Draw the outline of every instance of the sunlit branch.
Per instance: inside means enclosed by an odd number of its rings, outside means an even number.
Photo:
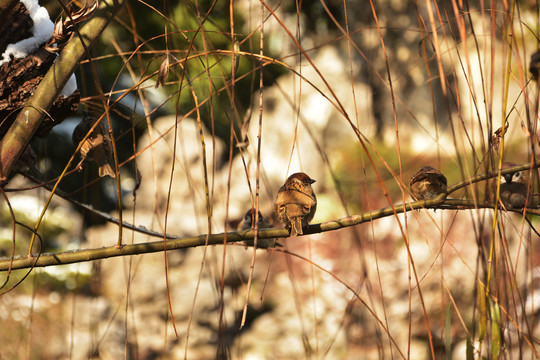
[[[6,271],[10,268],[15,269],[61,265],[102,259],[121,256],[160,252],[165,250],[163,240],[143,243],[127,245],[120,249],[113,246],[96,249],[84,249],[51,254],[47,253],[42,254],[38,257],[15,257],[12,262],[10,258],[0,259],[0,271]],[[304,235],[320,233],[337,230],[394,215],[394,211],[399,214],[407,211],[425,209],[456,210],[486,208],[493,208],[494,204],[487,202],[475,202],[471,200],[459,199],[444,199],[443,195],[435,199],[429,200],[410,202],[404,204],[346,217],[318,224],[312,224],[304,231]],[[226,234],[204,234],[192,237],[180,237],[167,234],[166,250],[174,250],[205,246],[206,238],[209,245],[222,245]],[[227,244],[231,243],[254,239],[255,233],[252,229],[243,231],[227,233]],[[289,237],[289,229],[269,229],[267,230],[259,230],[258,237],[260,239]],[[530,214],[540,215],[540,208],[527,208],[525,209],[508,209],[508,210],[521,213],[525,211]],[[146,229],[131,226],[131,229],[138,232],[149,233]]]

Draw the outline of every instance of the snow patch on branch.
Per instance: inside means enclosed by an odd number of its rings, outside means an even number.
[[[75,74],[72,74],[68,81],[61,92],[60,95],[67,97],[74,93],[77,89],[78,88]]]
[[[43,7],[39,5],[38,0],[21,0],[29,12],[34,25],[32,29],[32,37],[7,46],[6,50],[2,55],[3,59],[0,62],[0,66],[9,61],[12,54],[15,58],[22,58],[27,56],[39,48],[39,46],[47,41],[52,36],[54,29],[54,24],[50,19],[48,11]]]

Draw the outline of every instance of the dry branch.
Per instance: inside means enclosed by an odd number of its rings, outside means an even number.
[[[204,234],[192,237],[179,238],[175,236],[168,235],[166,244],[162,241],[158,241],[127,245],[121,248],[113,246],[96,249],[87,249],[70,251],[59,253],[45,253],[35,257],[16,257],[12,260],[8,259],[0,260],[0,271],[49,266],[69,264],[121,256],[142,254],[204,246],[209,245],[224,245],[225,233],[208,235]],[[309,225],[302,236],[336,230],[364,223],[385,217],[394,215],[394,211],[398,214],[407,211],[423,209],[459,210],[467,209],[493,208],[494,204],[488,202],[480,203],[471,200],[457,199],[444,199],[444,195],[435,199],[411,202],[405,204],[364,213],[322,223]],[[253,229],[236,232],[228,232],[226,238],[228,243],[232,243],[247,240],[253,240],[255,233]],[[258,231],[258,239],[284,238],[289,237],[289,231],[285,229],[268,229]],[[540,215],[540,209],[509,209],[519,213],[526,212],[532,214]],[[138,231],[136,227],[132,227],[133,231]],[[145,232],[142,228],[140,232]]]
[[[12,259],[0,260],[0,271],[6,271],[10,269],[19,269],[60,265],[130,255],[134,255],[210,245],[223,245],[225,240],[225,233],[204,235],[180,238],[176,236],[166,235],[167,242],[159,241],[127,245],[121,248],[113,246],[96,249],[85,249],[51,254],[47,253],[34,257],[16,257]],[[427,209],[456,210],[488,208],[494,208],[496,204],[463,199],[445,199],[445,193],[434,199],[410,202],[400,205],[392,206],[319,224],[313,224],[305,231],[305,235],[336,230],[360,224],[412,210]],[[238,232],[228,232],[226,238],[228,243],[232,243],[247,240],[253,240],[255,234],[253,230],[245,230]],[[477,176],[449,187],[450,193],[473,183],[486,180],[498,176],[496,172]],[[258,239],[279,238],[289,237],[289,231],[285,229],[272,229],[268,230],[259,230]],[[519,165],[502,170],[501,175],[508,173],[540,167],[540,160],[533,164]],[[165,235],[150,231],[123,222],[123,226],[137,232],[152,236],[165,238]],[[527,208],[525,209],[507,209],[505,210],[521,213],[525,212],[529,214],[540,215],[540,208]],[[118,225],[118,220],[86,207],[82,206],[85,211],[92,212]]]

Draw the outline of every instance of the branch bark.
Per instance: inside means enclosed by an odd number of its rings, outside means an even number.
[[[20,1],[16,0],[0,0],[0,19],[1,23],[5,22],[7,18],[7,14],[10,13],[15,6]]]
[[[127,245],[121,248],[113,246],[96,249],[85,249],[52,254],[46,253],[36,257],[18,257],[0,260],[0,271],[4,271],[37,267],[55,266],[102,259],[113,257],[142,254],[204,246],[209,245],[223,245],[225,233],[208,235],[208,243],[206,234],[190,237],[181,238],[168,235],[166,244],[162,241],[158,241]],[[435,199],[411,202],[392,207],[387,207],[382,209],[351,216],[319,224],[310,225],[302,236],[336,230],[364,223],[385,217],[394,215],[394,209],[397,214],[412,210],[427,209],[454,210],[489,208],[494,208],[494,204],[489,202],[475,202],[471,200],[459,199],[444,199],[443,195]],[[227,233],[227,243],[233,243],[248,240],[253,240],[255,234],[254,230],[246,230]],[[259,230],[258,239],[284,238],[289,237],[289,229],[271,229],[267,230]],[[533,208],[525,209],[506,209],[513,212],[521,213],[526,212],[532,214],[540,215],[540,209]]]
[[[135,255],[209,245],[218,245],[224,243],[225,233],[208,235],[208,243],[206,234],[193,237],[180,238],[176,236],[167,235],[167,243],[160,241],[126,245],[120,249],[114,246],[97,249],[86,249],[50,254],[41,254],[36,257],[18,257],[0,260],[0,271],[38,267],[61,265],[129,255]],[[491,202],[481,202],[464,199],[449,199],[443,194],[435,199],[409,202],[404,204],[355,215],[323,223],[310,225],[304,234],[306,235],[331,231],[353,226],[385,217],[390,216],[412,210],[427,209],[456,210],[488,208],[494,209],[495,204]],[[449,187],[449,193],[476,182],[482,181],[498,176],[496,172],[476,176],[472,178]],[[227,244],[246,240],[253,240],[255,234],[253,230],[243,230],[245,231],[227,233]],[[271,229],[258,231],[258,239],[284,238],[289,236],[289,231],[285,229]],[[540,160],[535,163],[514,166],[501,171],[502,175],[513,172],[532,169],[540,167]],[[133,225],[122,222],[124,227],[148,235],[164,238],[166,236],[146,229],[140,229]],[[522,209],[504,209],[513,212],[540,215],[540,209],[536,207]],[[118,220],[79,204],[84,209],[102,217],[108,221],[119,224]]]

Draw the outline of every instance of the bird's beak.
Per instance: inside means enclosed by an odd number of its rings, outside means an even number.
[[[513,176],[514,174],[512,173],[508,173],[510,174],[506,174],[502,176],[505,178],[506,183],[511,183],[512,181]]]
[[[310,184],[312,184],[316,182],[316,180],[312,179],[310,179]]]

